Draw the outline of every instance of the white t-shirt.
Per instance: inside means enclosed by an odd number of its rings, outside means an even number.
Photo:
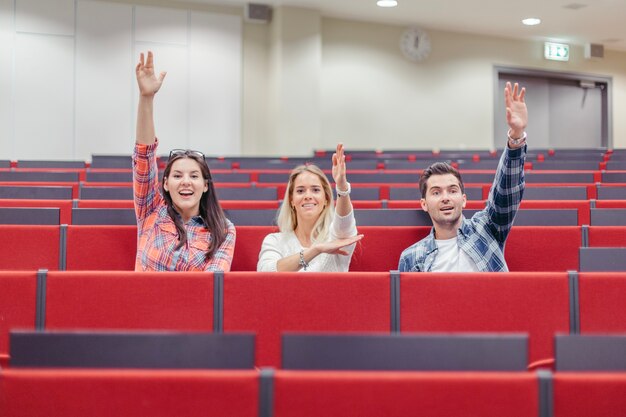
[[[293,231],[268,234],[264,239],[260,253],[256,271],[265,272],[277,272],[277,262],[284,257],[298,253],[304,249]],[[349,255],[330,254],[322,253],[310,261],[306,272],[347,272],[356,243],[343,248]],[[342,218],[335,213],[334,219],[330,227],[330,231],[327,241],[355,236],[357,233],[356,225],[353,211]],[[302,268],[298,272],[305,272]]]
[[[458,245],[457,237],[444,240],[435,240],[438,250],[435,260],[431,268],[431,272],[478,272],[479,270],[474,262]]]

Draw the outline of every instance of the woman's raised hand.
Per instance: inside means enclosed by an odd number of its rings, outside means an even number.
[[[344,151],[343,144],[339,143],[337,146],[336,151],[332,157],[332,175],[335,183],[339,190],[347,190],[346,168]]]
[[[140,53],[140,60],[136,67],[136,75],[140,93],[141,96],[150,97],[158,92],[166,75],[166,72],[161,72],[158,78],[155,76],[153,60],[153,53],[149,50],[147,53],[147,58],[144,62],[144,52]]]

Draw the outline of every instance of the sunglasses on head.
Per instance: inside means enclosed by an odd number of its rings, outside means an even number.
[[[202,159],[205,160],[205,156],[202,152],[193,150],[185,149],[174,149],[170,151],[170,153],[168,159],[170,159],[174,156],[184,155],[189,156],[194,156]]]

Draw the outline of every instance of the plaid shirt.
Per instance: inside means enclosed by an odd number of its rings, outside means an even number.
[[[485,208],[476,214],[469,220],[463,217],[461,226],[457,232],[457,241],[459,246],[475,263],[480,272],[504,272],[508,270],[504,256],[504,248],[506,239],[511,229],[517,211],[520,205],[524,189],[524,164],[526,153],[526,144],[522,148],[514,149],[507,148],[501,157]],[[402,252],[398,268],[400,272],[430,272],[438,252],[433,228],[428,236]]]
[[[206,255],[212,236],[200,216],[196,216],[184,225],[187,235],[187,243],[177,250],[175,248],[179,241],[178,232],[172,219],[167,212],[167,207],[159,186],[156,156],[157,141],[151,145],[135,144],[133,156],[133,174],[134,203],[138,226],[138,241],[135,271],[229,271],[233,257],[236,234],[234,225],[229,221],[226,239],[210,259],[206,261]]]

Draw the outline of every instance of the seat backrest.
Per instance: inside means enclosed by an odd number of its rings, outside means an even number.
[[[153,330],[200,331],[213,331],[213,275],[209,273],[174,272],[166,274],[156,272],[144,273],[135,272],[83,271],[81,272],[49,272],[46,280],[45,319],[45,329],[50,330],[84,329],[89,330],[110,329],[127,330],[132,329]]]
[[[590,273],[580,273],[578,281],[579,289],[579,300],[580,330],[581,334],[598,333],[626,333],[626,309],[624,309],[624,300],[626,296],[626,280],[624,280],[624,273]]]
[[[294,371],[277,370],[274,376],[273,395],[273,417],[286,417],[290,416],[307,417],[327,416],[392,417],[417,416],[424,417],[461,416],[469,417],[499,417],[504,416],[537,417],[539,408],[539,391],[537,378],[534,374],[520,372],[512,373],[400,372]]]
[[[612,208],[590,208],[590,224],[594,226],[626,226],[626,209]]]
[[[587,187],[579,186],[553,187],[549,186],[543,187],[526,187],[524,191],[524,200],[584,200],[588,199],[587,191]]]
[[[36,301],[37,273],[33,271],[0,271],[0,316],[2,319],[0,321],[0,366],[5,366],[8,355],[9,337],[9,332],[13,329],[34,329],[36,317]]]
[[[208,414],[222,416],[259,417],[259,378],[257,370],[140,370],[66,369],[62,370],[44,369],[6,369],[0,380],[0,401],[4,402],[4,416],[44,416],[54,412],[65,417],[79,417],[87,415],[94,417],[133,417],[140,416],[163,417],[173,416],[204,417]]]
[[[505,274],[483,273],[402,273],[400,279],[401,292],[400,309],[400,327],[402,332],[518,332],[527,333],[530,339],[529,362],[553,358],[553,335],[557,332],[567,333],[570,329],[569,285],[567,273],[513,273]]]
[[[621,414],[620,410],[626,410],[626,374],[622,372],[616,373],[570,372],[556,372],[553,377],[553,401],[554,417],[611,417]]]
[[[254,365],[254,334],[179,333],[169,332],[96,332],[78,331],[66,332],[16,331],[10,333],[10,367],[64,368],[116,368],[157,369],[252,369]]]
[[[137,247],[137,227],[113,225],[104,226],[68,225],[66,233],[66,249],[65,256],[66,262],[65,266],[66,270],[123,270],[130,271],[134,270]]]
[[[607,248],[603,247],[582,247],[579,249],[580,253],[580,264],[578,270],[582,272],[601,272],[622,271],[626,272],[626,247],[611,247]]]
[[[48,199],[57,200],[72,199],[72,187],[66,186],[12,186],[4,185],[0,187],[0,199]]]
[[[0,207],[0,224],[31,225],[60,225],[60,208],[42,207]]]
[[[626,245],[626,226],[590,226],[588,229],[588,247],[622,247]]]
[[[390,281],[388,273],[366,273],[354,274],[332,273],[281,273],[231,272],[224,275],[223,326],[224,332],[256,332],[257,351],[256,362],[257,366],[267,366],[280,367],[280,336],[282,332],[293,331],[358,332],[391,332],[391,311]]]
[[[72,224],[77,225],[136,225],[137,221],[134,209],[126,208],[72,208]]]
[[[555,363],[557,371],[626,371],[626,335],[555,335]]]
[[[359,271],[380,272],[394,270],[398,268],[399,261],[402,251],[422,239],[430,233],[431,228],[427,226],[406,226],[402,227],[390,226],[358,226],[358,233],[363,234],[362,240],[357,243],[351,259],[350,271]]]
[[[60,258],[60,226],[42,225],[0,225],[0,253],[4,254],[0,259],[0,270],[36,270],[41,269],[58,270]]]
[[[79,191],[79,199],[98,200],[133,200],[133,191],[132,187],[113,187],[85,186],[81,184]]]
[[[236,225],[236,231],[237,235],[234,255],[231,267],[231,271],[256,271],[259,255],[264,238],[271,233],[278,232],[278,228],[274,226],[244,226]]]
[[[317,370],[348,370],[445,371],[525,371],[528,363],[528,336],[520,334],[412,334],[375,335],[294,334],[282,335],[282,369]]]
[[[578,226],[513,226],[505,245],[505,258],[510,271],[560,271],[577,270],[579,263],[579,249],[582,243],[582,228]]]

